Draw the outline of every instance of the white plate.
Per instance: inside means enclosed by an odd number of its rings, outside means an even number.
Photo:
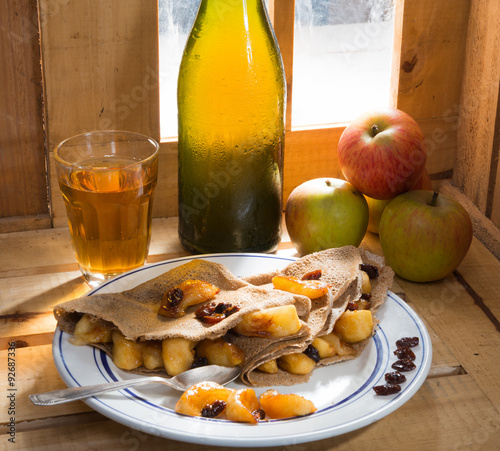
[[[181,393],[167,387],[154,384],[115,392],[88,399],[88,405],[108,418],[143,432],[176,440],[201,444],[238,447],[257,447],[295,444],[322,439],[350,432],[379,420],[397,409],[412,397],[423,383],[430,368],[432,356],[431,340],[423,323],[411,308],[395,294],[388,292],[388,298],[376,314],[380,322],[373,340],[358,359],[315,370],[308,383],[289,387],[273,387],[282,393],[296,393],[313,401],[318,411],[308,416],[283,420],[262,421],[257,425],[242,424],[222,420],[183,416],[175,413],[173,409]],[[59,373],[69,388],[137,377],[117,369],[105,353],[89,346],[77,347],[68,342],[69,336],[57,329],[53,341],[53,357]],[[244,276],[284,267],[294,258],[257,254],[215,254],[175,259],[147,266],[115,278],[90,293],[116,292],[133,287],[194,258],[200,258],[224,264],[236,275]],[[407,379],[398,395],[377,396],[371,387],[385,383],[384,374],[392,370],[391,365],[397,359],[394,354],[396,339],[407,337],[419,337],[420,345],[414,348],[416,369],[405,373]],[[235,388],[247,387],[240,382],[233,382],[229,386]],[[267,388],[256,388],[257,396]]]

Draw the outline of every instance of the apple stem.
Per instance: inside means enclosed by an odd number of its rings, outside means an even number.
[[[331,181],[330,181],[328,178],[325,182],[327,186],[331,187],[332,185]]]
[[[379,132],[378,126],[375,124],[373,124],[371,128],[371,129],[373,133],[373,137],[377,135]]]
[[[437,198],[439,194],[438,192],[434,192],[432,197],[430,205],[432,206],[436,206],[436,204]]]

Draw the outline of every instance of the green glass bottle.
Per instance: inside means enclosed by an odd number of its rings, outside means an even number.
[[[262,0],[201,0],[197,16],[185,48],[180,67],[178,83],[179,238],[185,247],[194,253],[228,252],[269,252],[277,247],[281,234],[284,134],[286,85],[283,65],[278,45]]]

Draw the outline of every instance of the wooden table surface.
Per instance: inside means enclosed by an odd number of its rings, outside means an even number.
[[[492,450],[500,448],[500,264],[478,240],[474,239],[469,253],[454,274],[439,282],[422,284],[411,283],[396,277],[392,290],[406,301],[424,321],[432,338],[433,348],[433,362],[429,376],[420,389],[406,404],[388,416],[366,427],[344,435],[311,443],[269,448],[289,451],[358,450]],[[51,346],[55,323],[51,308],[56,304],[83,295],[89,290],[76,267],[67,228],[0,234],[0,385],[2,395],[0,405],[0,449],[41,450],[140,450],[215,450],[221,447],[195,445],[152,436],[114,422],[91,409],[83,401],[49,407],[33,406],[28,398],[28,394],[65,388],[52,359]],[[149,263],[187,255],[178,242],[176,218],[154,220]],[[361,245],[381,255],[378,237],[369,232]],[[277,254],[297,256],[285,232]],[[9,380],[9,371],[13,368],[16,374]]]

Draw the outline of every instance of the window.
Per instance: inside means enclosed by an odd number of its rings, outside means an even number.
[[[393,0],[295,0],[292,107],[292,128],[298,128],[346,122],[369,108],[389,105],[390,79],[394,23]],[[177,133],[176,88],[179,65],[185,43],[195,17],[200,0],[159,0],[160,108],[161,134],[163,138],[174,138]]]

